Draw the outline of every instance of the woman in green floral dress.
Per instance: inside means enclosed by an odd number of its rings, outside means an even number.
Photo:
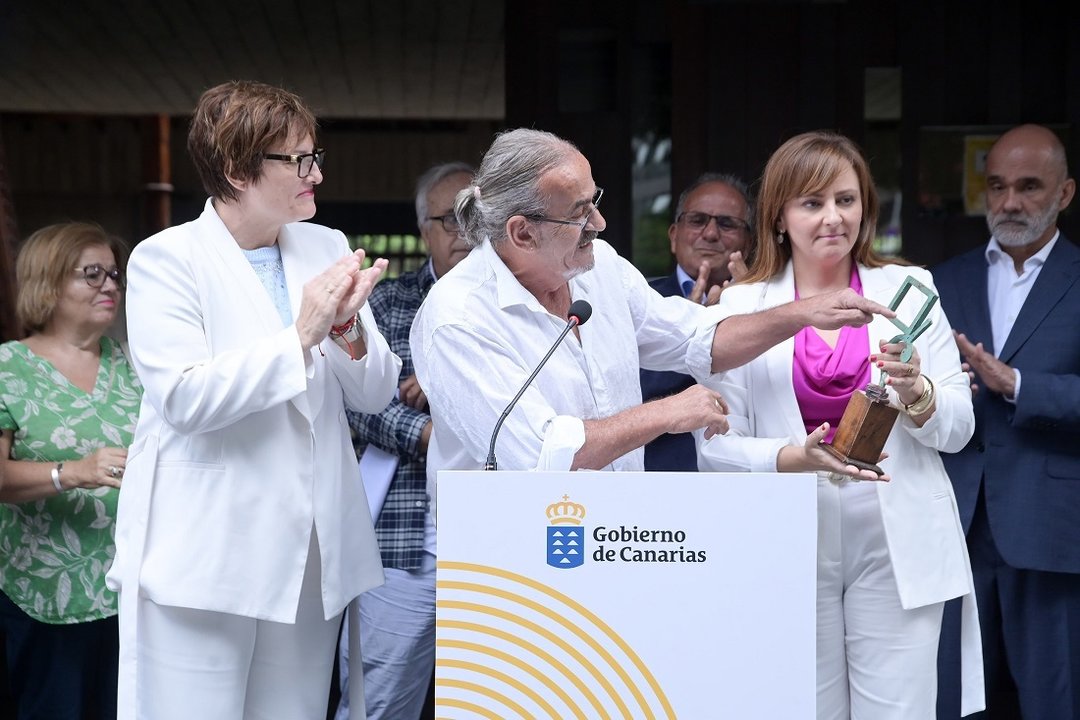
[[[103,334],[117,316],[123,291],[122,245],[94,224],[68,223],[40,229],[28,239],[17,257],[17,317],[30,334],[25,339],[0,345],[0,461],[3,478],[0,494],[0,620],[5,635],[9,678],[20,718],[115,718],[118,629],[116,595],[105,587],[104,578],[114,555],[114,521],[119,487],[143,391],[119,344]]]

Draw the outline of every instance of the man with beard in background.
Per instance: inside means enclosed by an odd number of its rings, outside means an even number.
[[[1024,718],[1080,718],[1080,711],[1080,467],[1076,438],[1080,423],[1080,251],[1057,230],[1056,220],[1072,199],[1076,185],[1068,175],[1065,147],[1051,130],[1037,125],[1020,125],[997,139],[987,158],[987,221],[992,236],[987,244],[938,266],[933,272],[944,309],[956,330],[956,344],[974,374],[976,431],[964,451],[942,457],[954,486],[962,524],[966,530],[982,630],[986,686],[991,691],[1007,671],[1013,678]],[[953,601],[945,612],[940,654],[938,718],[959,718],[959,604]],[[987,711],[996,710],[989,692]]]

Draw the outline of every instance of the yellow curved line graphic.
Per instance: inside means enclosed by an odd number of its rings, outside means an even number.
[[[484,675],[509,685],[527,696],[547,713],[548,717],[555,718],[559,716],[554,707],[537,692],[521,681],[507,674],[480,664],[464,661],[449,659],[436,661],[436,666],[446,667],[473,672],[479,674]],[[446,680],[436,682],[446,686]]]
[[[527,720],[535,720],[535,716],[530,713],[518,703],[509,697],[478,684],[466,681],[444,678],[436,684],[446,687],[452,687],[463,690],[471,691],[495,701],[506,706],[518,714],[518,716]]]
[[[575,647],[558,635],[540,625],[513,613],[494,607],[464,601],[444,600],[438,602],[437,606],[458,610],[469,611],[484,615],[492,615],[500,618],[509,623],[519,625],[543,637],[557,646],[572,657],[589,672],[594,679],[607,693],[617,706],[622,716],[628,720],[633,720],[628,708],[607,677],[600,672],[598,668]]]
[[[437,566],[445,569],[468,571],[491,575],[523,584],[560,601],[571,607],[590,620],[598,627],[630,658],[634,665],[643,676],[670,718],[675,718],[674,710],[664,692],[655,678],[632,648],[609,626],[599,617],[582,605],[565,594],[525,576],[499,568],[471,563],[451,561],[438,561]],[[643,701],[635,686],[631,684],[631,688],[639,702]]]
[[[596,640],[581,629],[545,606],[521,595],[502,589],[480,584],[460,581],[437,581],[437,588],[464,590],[499,597],[524,606],[546,616],[556,623],[566,628],[604,658],[630,691],[648,720],[653,720],[654,715],[645,698],[628,674],[606,648],[600,645]],[[631,654],[631,659],[642,670],[641,661]],[[647,680],[656,683],[645,670],[644,674]],[[605,626],[601,625],[601,629],[611,630]],[[629,647],[620,641],[622,647]],[[674,717],[674,713],[669,713],[669,717]]]
[[[571,710],[579,720],[587,720],[587,717],[565,690],[549,678],[542,674],[519,658],[508,653],[476,643],[465,641],[444,639],[436,642],[437,646],[448,647],[475,652],[479,654],[493,657],[513,665],[539,681],[560,698]],[[588,697],[593,705],[602,715],[606,715],[596,698],[564,667],[552,658],[545,658],[571,680]],[[482,632],[486,629],[481,626],[477,626],[477,630]],[[440,682],[437,677],[436,684]]]
[[[456,708],[472,712],[492,720],[505,720],[501,716],[479,705],[465,701],[448,698],[440,698],[439,704],[443,706]]]

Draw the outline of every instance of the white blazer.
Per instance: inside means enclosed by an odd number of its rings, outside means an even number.
[[[360,310],[368,355],[355,362],[329,340],[304,353],[294,328],[283,326],[273,302],[209,201],[198,220],[165,230],[139,244],[130,258],[127,319],[132,360],[144,387],[143,403],[120,494],[117,523],[117,556],[108,576],[110,586],[121,591],[122,640],[131,638],[136,590],[159,604],[229,613],[280,622],[294,622],[312,527],[319,537],[324,615],[331,618],[362,592],[382,582],[381,562],[345,416],[345,405],[368,414],[382,410],[394,395],[401,363],[380,334],[367,304]],[[304,283],[349,251],[343,234],[314,224],[298,223],[284,225],[278,238],[293,316],[298,315]]]
[[[982,700],[982,666],[978,624],[969,559],[951,483],[938,452],[959,452],[975,431],[969,380],[961,367],[950,324],[937,303],[929,315],[933,325],[915,342],[923,374],[933,379],[936,395],[935,413],[921,428],[901,412],[884,448],[890,456],[879,464],[893,481],[876,484],[887,543],[902,607],[909,609],[964,596],[964,629],[965,701],[978,705]],[[794,338],[788,338],[749,363],[707,382],[730,403],[730,432],[707,441],[697,432],[700,470],[775,472],[778,451],[787,444],[802,444],[807,436],[793,386]],[[725,316],[752,312],[794,301],[794,277],[790,261],[784,272],[767,282],[732,286],[723,292],[719,304]],[[879,268],[858,267],[865,297],[888,306],[908,274],[933,290],[932,275],[922,268],[893,265]],[[890,340],[901,332],[890,320],[876,315],[869,327],[867,354],[879,352],[878,340]],[[926,297],[912,287],[897,311],[899,320],[911,323]],[[876,367],[870,381],[879,381]],[[889,389],[895,405],[899,402]]]

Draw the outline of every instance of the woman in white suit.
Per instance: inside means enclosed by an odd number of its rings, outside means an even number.
[[[119,711],[120,718],[316,718],[325,714],[337,634],[344,608],[362,592],[382,582],[379,555],[345,419],[345,406],[367,413],[379,412],[394,395],[400,363],[378,331],[365,299],[387,264],[383,259],[362,270],[363,251],[350,252],[342,233],[300,221],[313,217],[324,151],[315,145],[315,119],[294,94],[254,82],[231,82],[208,90],[199,100],[189,130],[188,149],[210,196],[199,219],[164,231],[138,244],[129,264],[128,332],[132,357],[145,388],[140,418],[128,458],[117,521],[117,555],[108,579],[121,593],[121,657]]]
[[[944,601],[965,596],[968,661],[967,712],[982,708],[981,657],[968,556],[952,490],[938,453],[962,449],[975,428],[970,391],[946,317],[935,305],[930,329],[915,342],[915,350],[908,361],[901,361],[902,344],[885,342],[900,333],[889,320],[876,316],[869,326],[828,331],[809,327],[713,384],[730,403],[729,433],[699,442],[700,470],[784,472],[818,471],[817,718],[928,719],[935,713],[937,647]],[[720,303],[726,315],[747,313],[849,287],[870,299],[887,305],[908,275],[932,288],[930,273],[877,255],[872,248],[878,211],[876,191],[865,160],[850,139],[832,133],[814,132],[793,137],[775,152],[765,168],[758,199],[757,248],[747,278],[723,292]],[[885,446],[884,477],[842,463],[818,445],[831,437],[852,393],[877,380],[883,370],[890,400],[902,410]],[[910,291],[896,315],[911,320],[926,298]]]

